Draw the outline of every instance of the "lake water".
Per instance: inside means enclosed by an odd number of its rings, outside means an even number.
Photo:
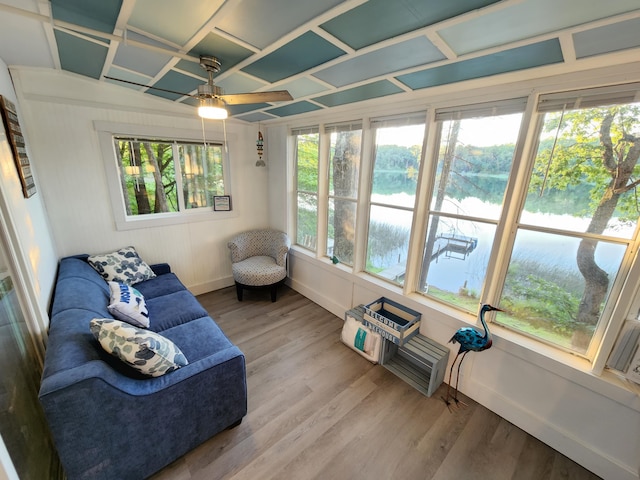
[[[439,228],[444,233],[453,233],[479,239],[476,249],[468,255],[442,255],[432,262],[429,268],[428,283],[444,290],[455,292],[464,286],[479,293],[485,277],[486,268],[492,248],[495,229],[494,224],[447,219],[447,231],[443,229],[444,219]],[[521,229],[517,235],[513,254],[517,259],[533,261],[568,271],[574,271],[579,275],[576,264],[576,254],[580,239],[571,236],[547,234]],[[573,232],[585,232],[590,220],[569,215],[555,215],[536,213],[524,213],[523,223],[550,228],[558,228]],[[498,219],[500,215],[500,207],[474,198],[468,198],[461,202],[450,199],[445,200],[443,211],[471,216],[481,216],[485,218]],[[599,266],[608,272],[612,280],[619,267],[626,248],[625,244],[600,241],[596,251],[596,260]],[[411,217],[410,212],[378,207],[372,209],[372,221],[381,222],[410,229]],[[612,221],[606,234],[623,239],[633,237],[635,225],[623,224]],[[383,203],[413,207],[414,197],[404,194],[374,198],[374,200]],[[387,267],[392,269],[397,263],[406,261],[407,251],[401,251],[389,256]]]

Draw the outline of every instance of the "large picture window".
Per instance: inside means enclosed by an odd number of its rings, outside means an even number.
[[[354,260],[354,250],[357,204],[361,153],[362,127],[361,123],[345,124],[325,126],[325,133],[329,134],[330,142],[329,165],[329,193],[327,243],[327,256],[352,267]]]
[[[296,191],[296,232],[295,243],[316,252],[317,246],[318,197],[319,153],[319,131],[318,127],[293,130],[294,144],[295,148],[294,152],[296,173],[295,177]]]
[[[425,130],[425,114],[415,116],[373,121],[371,127],[375,134],[375,154],[371,185],[368,238],[366,261],[366,271],[394,283],[402,285],[405,277],[416,192],[417,182]]]
[[[114,146],[116,150],[121,183],[122,194],[127,216],[134,216],[177,212],[213,206],[213,196],[225,194],[223,168],[223,150],[221,144],[207,144],[182,142],[166,140],[114,137]]]
[[[602,315],[611,300],[611,293],[619,290],[628,270],[632,247],[637,235],[637,221],[640,210],[637,187],[640,183],[640,105],[637,101],[638,84],[623,88],[606,88],[541,96],[537,108],[539,113],[538,146],[536,151],[525,204],[519,222],[500,303],[510,314],[498,316],[498,323],[577,353],[592,355],[606,325]]]
[[[497,224],[501,216],[505,192],[510,173],[523,112],[526,104],[526,99],[516,99],[503,102],[436,111],[436,131],[439,138],[439,147],[435,153],[437,159],[428,219],[426,239],[418,288],[422,293],[475,313],[483,289],[489,260],[494,244]]]

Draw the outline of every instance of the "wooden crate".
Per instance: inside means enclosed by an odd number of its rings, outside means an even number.
[[[380,364],[427,396],[431,396],[443,382],[447,365],[449,354],[448,348],[418,333],[403,345],[399,346],[389,341],[384,341],[382,349]]]
[[[374,331],[380,334],[382,338],[392,342],[398,345],[402,345],[412,337],[418,333],[421,320],[421,314],[398,303],[381,296],[378,300],[364,306],[363,323]]]

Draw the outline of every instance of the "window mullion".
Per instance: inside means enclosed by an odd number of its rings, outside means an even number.
[[[183,191],[182,173],[180,160],[177,142],[172,142],[172,152],[174,160],[173,162],[175,171],[176,191],[177,191],[178,211],[180,212],[185,212],[185,206],[184,197],[182,193]]]
[[[543,126],[542,118],[535,112],[537,101],[537,95],[531,95],[528,100],[522,120],[514,155],[511,173],[507,186],[503,203],[504,207],[495,233],[494,246],[487,267],[487,272],[484,290],[481,297],[482,301],[498,303],[498,298],[503,289],[516,236],[518,222],[525,203],[532,169],[535,162],[538,139]]]
[[[369,118],[363,118],[363,125],[360,170],[359,174],[355,237],[354,248],[354,257],[353,268],[354,272],[361,272],[365,270],[366,262],[366,250],[368,233],[369,215],[369,205],[372,185],[373,167],[373,161],[375,153],[375,129],[371,127]]]
[[[325,258],[327,250],[328,214],[329,165],[329,149],[330,143],[328,140],[328,134],[322,132],[319,136],[318,182],[317,203],[318,207],[317,218],[317,245],[316,256]]]

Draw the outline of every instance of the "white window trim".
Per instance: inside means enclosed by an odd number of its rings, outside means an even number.
[[[228,212],[216,211],[212,208],[201,208],[179,212],[157,213],[147,215],[127,216],[122,193],[113,140],[113,136],[134,136],[193,142],[203,142],[202,132],[191,130],[154,126],[95,121],[94,126],[97,133],[104,164],[113,216],[115,224],[117,230],[122,231],[153,227],[184,224],[202,221],[221,220],[238,216],[233,210]],[[226,148],[223,148],[223,173],[226,196],[231,194],[231,182],[229,152],[229,144],[236,141],[235,135],[227,135]],[[219,139],[219,134],[206,140],[213,143],[225,145],[224,139]]]

